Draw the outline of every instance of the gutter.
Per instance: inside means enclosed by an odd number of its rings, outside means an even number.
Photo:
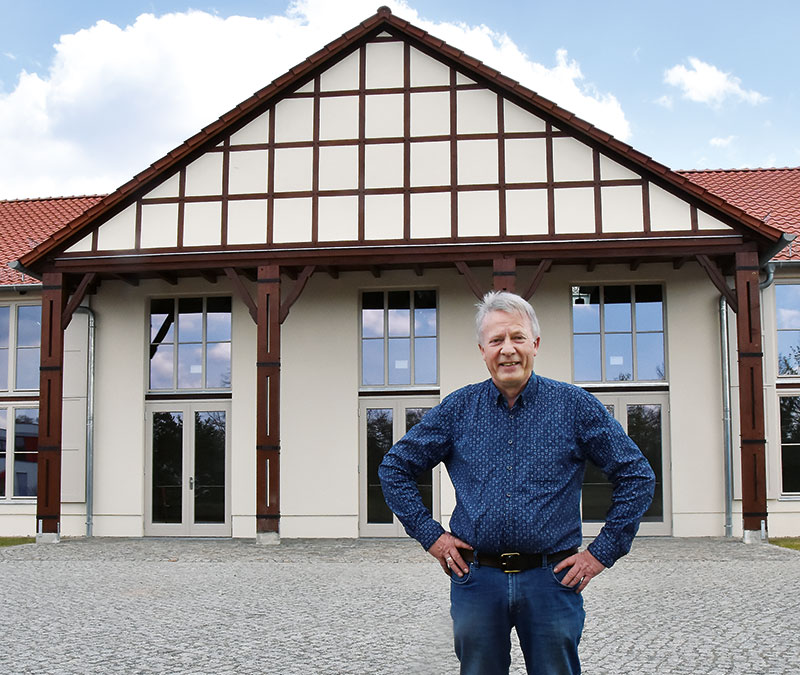
[[[14,260],[7,263],[9,268],[18,272],[23,275],[32,277],[40,282],[42,281],[42,276],[26,267],[18,260]]]

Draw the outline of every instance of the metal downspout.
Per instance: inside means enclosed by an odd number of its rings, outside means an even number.
[[[733,457],[732,434],[731,399],[729,349],[729,333],[727,309],[727,303],[724,296],[720,296],[719,304],[722,377],[723,413],[724,455],[725,495],[725,520],[724,531],[725,537],[733,537]]]
[[[79,306],[75,311],[88,314],[88,344],[87,367],[86,433],[86,537],[93,537],[93,477],[94,452],[93,445],[94,409],[95,344],[95,334],[96,316],[93,310],[86,306]]]

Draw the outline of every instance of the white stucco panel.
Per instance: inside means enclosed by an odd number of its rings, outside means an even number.
[[[506,231],[508,235],[532,235],[548,233],[548,220],[547,189],[534,189],[532,190],[507,190],[506,195]]]
[[[249,150],[247,151],[231,151],[230,155],[229,178],[229,194],[238,194],[263,193],[267,192],[268,166],[268,150]]]
[[[554,190],[555,228],[556,234],[591,233],[595,232],[594,192],[593,188],[563,188]]]
[[[444,86],[449,85],[450,77],[450,69],[446,65],[416,49],[411,48],[410,51],[410,82],[412,87],[425,86]]]
[[[222,175],[223,153],[219,152],[208,152],[187,166],[186,171],[186,196],[220,195],[222,191]]]
[[[507,132],[544,132],[547,126],[543,120],[535,116],[508,100],[504,100],[504,130]]]
[[[212,246],[221,244],[221,202],[185,203],[184,218],[183,243],[186,246]]]
[[[267,202],[264,198],[259,200],[233,201],[228,202],[228,225],[227,244],[253,244],[266,242],[267,222]]]
[[[610,186],[601,188],[602,231],[607,232],[640,232],[644,231],[642,191],[641,186]]]
[[[92,233],[90,233],[71,246],[66,249],[66,252],[70,253],[75,252],[84,252],[91,251],[92,247]]]
[[[476,84],[476,82],[470,78],[460,72],[457,72],[456,77],[456,85],[467,85]]]
[[[359,52],[355,51],[322,73],[320,77],[320,87],[321,91],[334,91],[357,90],[359,85]]]
[[[141,223],[141,248],[173,247],[177,246],[177,234],[178,204],[144,204],[142,208]]]
[[[370,240],[393,239],[402,239],[404,227],[404,200],[403,195],[389,194],[391,195],[366,195],[365,200],[365,239]]]
[[[403,86],[404,60],[403,55],[404,45],[400,42],[367,43],[366,68],[366,88],[399,88]]]
[[[231,135],[230,140],[231,145],[246,144],[268,143],[269,115],[268,111],[250,122],[239,130]]]
[[[311,240],[311,198],[297,198],[293,199],[274,199],[273,241],[277,243],[300,242],[307,242]]]
[[[432,238],[449,237],[451,232],[450,193],[427,193],[411,195],[411,238]]]
[[[313,98],[299,98],[295,99],[284,99],[275,106],[275,136],[276,142],[311,141],[313,137]]]
[[[365,96],[365,136],[371,138],[402,137],[404,129],[404,110],[402,94],[377,94]]]
[[[98,228],[98,250],[122,250],[135,248],[135,230],[136,208],[136,204],[132,204],[111,218]]]
[[[274,163],[275,170],[274,186],[275,192],[298,191],[310,191],[312,186],[312,167],[313,153],[312,148],[277,148],[274,152],[275,156]]]
[[[450,143],[446,141],[439,142],[424,142],[411,144],[411,186],[438,186],[449,185],[451,180],[450,173]]]
[[[505,157],[506,183],[512,183],[546,182],[547,178],[546,151],[546,139],[505,139]]]
[[[601,180],[632,179],[639,179],[641,176],[602,154],[600,156],[600,176]]]
[[[346,146],[324,146],[319,148],[319,186],[320,190],[343,189],[358,189],[358,147],[353,145]]]
[[[702,211],[698,210],[698,230],[728,230],[732,229],[728,225]]]
[[[498,180],[498,143],[494,140],[468,140],[457,142],[457,152],[458,184],[496,184]]]
[[[410,126],[412,136],[446,135],[450,133],[450,94],[446,92],[422,92],[410,94],[410,111],[411,115]]]
[[[472,90],[457,91],[457,133],[497,133],[497,111],[498,103],[497,94],[489,90],[483,89],[476,89]]]
[[[359,127],[359,109],[358,96],[339,96],[320,99],[320,140],[326,140],[357,138]]]
[[[354,240],[358,239],[358,196],[328,196],[330,197],[319,197],[318,241],[333,241]]]
[[[555,137],[553,141],[553,168],[555,181],[578,181],[593,180],[593,153],[590,147],[570,137]]]
[[[689,204],[653,184],[649,182],[650,226],[652,231],[674,231],[691,230],[691,216]]]
[[[144,195],[144,199],[155,198],[162,198],[179,197],[179,184],[180,178],[178,173],[175,173],[164,181],[154,189]]]
[[[458,235],[462,237],[485,236],[497,236],[499,232],[499,199],[497,190],[481,191],[459,192],[458,197]]]
[[[403,169],[404,163],[403,159],[404,145],[399,144],[390,144],[368,145],[365,148],[365,188],[403,187]]]

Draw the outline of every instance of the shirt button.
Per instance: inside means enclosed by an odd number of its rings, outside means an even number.
[[[508,444],[511,445],[513,444],[513,439],[509,439]]]
[[[509,498],[512,496],[511,493],[506,493],[506,497]]]

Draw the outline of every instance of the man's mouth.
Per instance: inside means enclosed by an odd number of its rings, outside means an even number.
[[[510,362],[500,362],[499,366],[504,367],[511,367],[519,365],[521,363],[518,361],[514,361]]]

